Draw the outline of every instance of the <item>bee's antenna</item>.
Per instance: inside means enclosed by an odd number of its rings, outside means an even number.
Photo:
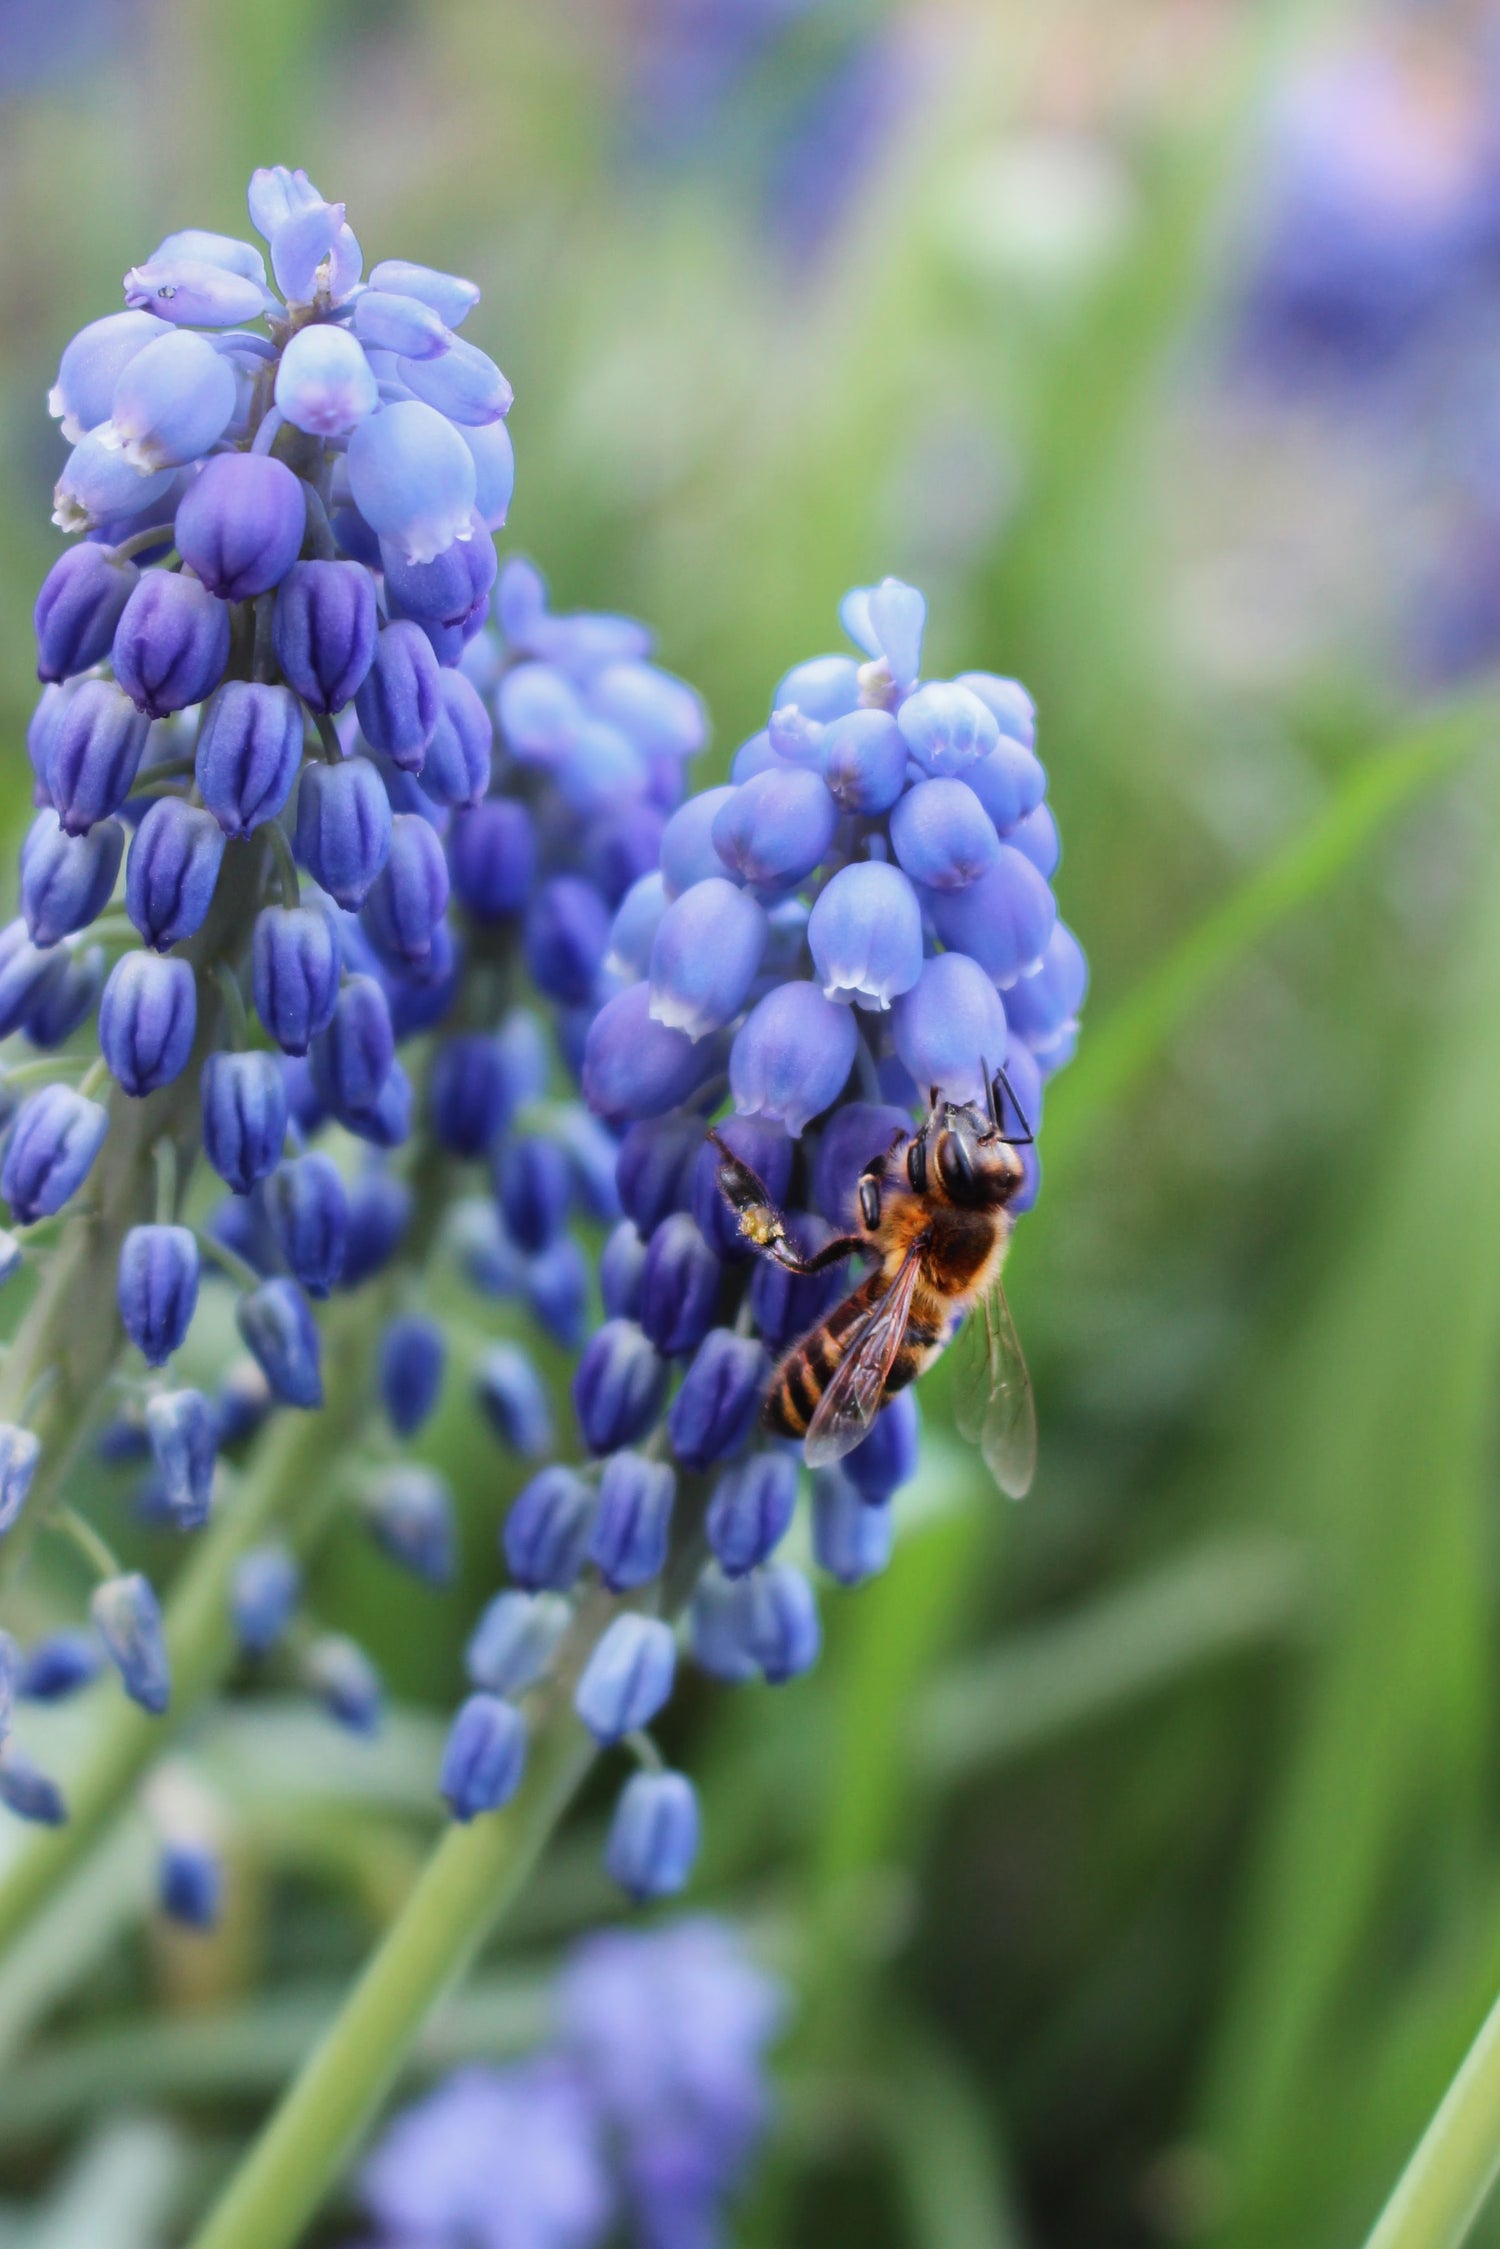
[[[988,1082],[989,1110],[996,1136],[1013,1146],[1032,1145],[1034,1133],[1004,1067],[1000,1064]],[[1008,1095],[1021,1129],[1020,1134],[1007,1134],[1003,1128],[1003,1097]]]

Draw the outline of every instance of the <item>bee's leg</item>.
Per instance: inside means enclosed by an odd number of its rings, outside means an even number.
[[[717,1185],[737,1217],[740,1233],[759,1248],[770,1250],[776,1244],[785,1241],[785,1224],[765,1185],[751,1167],[735,1155],[717,1133],[711,1130],[707,1136],[719,1153]]]
[[[1032,1145],[1034,1138],[1032,1128],[1003,1066],[998,1066],[992,1076],[988,1074],[986,1065],[981,1060],[981,1069],[987,1075],[987,1101],[991,1124],[991,1136],[1014,1146]],[[1007,1095],[1022,1130],[1016,1134],[1007,1134],[1004,1129],[1004,1100]]]
[[[787,1271],[803,1276],[813,1275],[855,1253],[870,1254],[871,1245],[859,1235],[836,1236],[817,1251],[806,1257],[798,1253],[790,1242],[784,1241],[768,1251]]]

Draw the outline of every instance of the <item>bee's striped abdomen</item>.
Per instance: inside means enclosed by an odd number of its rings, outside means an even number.
[[[845,1353],[851,1333],[882,1298],[887,1285],[883,1272],[877,1268],[834,1308],[827,1318],[788,1352],[773,1376],[761,1411],[764,1425],[778,1434],[801,1438]]]

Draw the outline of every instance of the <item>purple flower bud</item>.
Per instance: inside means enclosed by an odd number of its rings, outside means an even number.
[[[625,1613],[612,1620],[593,1650],[578,1683],[573,1701],[579,1716],[601,1744],[607,1746],[650,1724],[669,1700],[675,1676],[676,1650],[670,1626],[660,1619]]]
[[[366,758],[352,757],[337,765],[311,764],[299,783],[295,837],[298,856],[324,889],[346,910],[358,910],[386,862],[391,843],[393,820],[389,798],[377,770]]]
[[[448,849],[453,895],[479,922],[494,923],[522,909],[536,873],[537,847],[531,818],[524,806],[502,798],[489,799],[460,814],[449,832]]]
[[[810,718],[794,704],[773,711],[765,734],[773,756],[753,761],[757,771],[775,770],[779,762],[802,767],[821,774],[824,757],[824,742],[827,730],[821,722]],[[753,777],[748,773],[740,778]]]
[[[742,1684],[755,1677],[759,1667],[750,1646],[751,1612],[754,1600],[754,1581],[750,1575],[729,1579],[717,1564],[710,1561],[700,1573],[688,1614],[688,1635],[693,1658],[701,1669],[728,1684]]]
[[[414,298],[434,311],[446,325],[455,329],[480,300],[480,290],[468,280],[416,263],[393,259],[382,261],[373,268],[369,278],[371,290],[392,292]]]
[[[451,1583],[456,1565],[457,1537],[451,1491],[444,1480],[428,1468],[409,1463],[392,1466],[382,1474],[365,1496],[366,1515],[373,1537],[388,1558],[429,1586],[440,1589]]]
[[[224,1877],[222,1861],[212,1846],[194,1839],[173,1838],[164,1845],[158,1865],[157,1892],[159,1906],[166,1917],[184,1927],[204,1932],[217,1926],[222,1909]]]
[[[1046,775],[1031,751],[1002,733],[997,746],[985,758],[967,768],[963,778],[979,799],[998,832],[1004,835],[1038,810],[1045,795]]]
[[[253,226],[268,240],[287,219],[302,210],[322,203],[322,198],[304,170],[278,166],[258,168],[252,175],[247,194],[247,205]]]
[[[348,1190],[349,1221],[341,1288],[351,1290],[380,1270],[394,1254],[410,1222],[412,1207],[411,1189],[380,1166],[364,1172]]]
[[[551,1449],[553,1441],[552,1414],[546,1391],[529,1357],[517,1345],[495,1344],[486,1351],[475,1370],[474,1387],[479,1403],[497,1436],[510,1449],[528,1458],[539,1458]]]
[[[180,503],[175,520],[175,539],[183,560],[212,593],[229,602],[252,598],[275,587],[297,560],[306,527],[306,493],[301,480],[282,462],[268,455],[228,453],[207,460]]]
[[[852,1588],[883,1572],[889,1562],[894,1540],[894,1513],[889,1504],[867,1502],[838,1467],[814,1475],[812,1518],[813,1551],[816,1562],[846,1588]]]
[[[445,320],[419,297],[375,287],[367,287],[354,302],[353,331],[364,346],[414,359],[434,358],[448,349],[453,339]]]
[[[472,344],[455,337],[439,356],[398,357],[398,376],[413,393],[450,423],[480,427],[502,420],[513,402],[513,388],[490,357]]]
[[[1050,883],[1061,860],[1061,846],[1055,822],[1048,806],[1044,802],[1007,833],[1005,840],[1014,848],[1022,852]]]
[[[26,1651],[16,1679],[16,1699],[46,1704],[65,1700],[98,1677],[104,1660],[95,1635],[81,1627],[63,1627],[42,1637]]]
[[[711,876],[684,891],[666,908],[655,933],[650,956],[650,1011],[654,1020],[695,1040],[729,1024],[745,1005],[765,952],[769,926],[762,906],[722,876]]]
[[[852,1011],[826,998],[812,983],[794,982],[777,987],[759,1002],[736,1036],[730,1055],[730,1084],[735,1105],[742,1113],[766,1115],[780,1122],[793,1137],[799,1137],[808,1122],[837,1100],[853,1065],[859,1039]]]
[[[317,1152],[281,1163],[266,1184],[265,1207],[283,1259],[310,1295],[319,1298],[327,1297],[341,1272],[347,1229],[347,1203],[341,1177],[330,1156]]]
[[[821,1631],[815,1597],[807,1579],[790,1566],[773,1563],[743,1581],[751,1590],[747,1621],[749,1649],[768,1684],[780,1685],[804,1673],[814,1665],[821,1650]]]
[[[17,919],[0,931],[0,1036],[8,1036],[18,1028],[29,1026],[49,994],[65,964],[67,955],[54,950],[44,950],[30,943],[23,920]]]
[[[96,946],[81,954],[62,951],[50,956],[56,964],[56,974],[48,977],[36,994],[24,1020],[25,1035],[34,1046],[47,1051],[65,1043],[96,1008],[104,979],[104,948]]]
[[[119,808],[132,788],[146,740],[147,722],[117,685],[105,680],[84,680],[69,697],[47,746],[45,779],[48,793],[65,833],[76,837]]]
[[[127,306],[157,315],[161,320],[179,325],[184,332],[196,327],[227,327],[258,318],[265,308],[265,289],[254,281],[205,258],[161,254],[128,272],[123,279]]]
[[[968,954],[1003,990],[1037,969],[1056,920],[1056,905],[1050,888],[1028,859],[1010,847],[1001,844],[995,864],[975,882],[959,892],[935,894],[931,907],[934,927],[945,946]]]
[[[483,1155],[505,1125],[513,1102],[503,1057],[494,1039],[484,1034],[466,1033],[442,1041],[433,1064],[429,1096],[429,1113],[436,1140],[450,1153],[468,1161]]]
[[[206,806],[227,838],[242,838],[280,813],[289,796],[301,764],[304,724],[301,706],[288,688],[258,683],[228,681],[214,697],[205,714],[195,757],[195,777]]]
[[[0,1751],[0,1800],[15,1816],[31,1822],[52,1826],[65,1825],[68,1815],[66,1804],[59,1786],[31,1760],[15,1741],[11,1740]]]
[[[345,328],[321,321],[300,329],[287,342],[278,365],[274,391],[275,405],[286,420],[305,433],[324,438],[342,438],[376,410],[380,399],[376,379],[360,342]]]
[[[440,670],[427,638],[418,625],[398,619],[379,633],[371,667],[355,698],[361,730],[373,748],[390,756],[404,771],[419,772],[442,709],[439,691]]]
[[[204,337],[180,328],[153,341],[129,360],[116,383],[110,422],[99,433],[119,446],[125,460],[142,473],[151,474],[198,459],[222,436],[236,409],[236,384],[232,364]]]
[[[62,532],[73,534],[136,519],[165,502],[175,486],[175,473],[170,467],[149,473],[137,469],[100,429],[82,438],[70,455],[54,487],[52,522]]]
[[[242,1558],[235,1571],[231,1591],[231,1619],[238,1643],[246,1655],[263,1656],[280,1640],[300,1598],[301,1573],[292,1555],[282,1546],[273,1544],[253,1549]]]
[[[685,1887],[699,1850],[700,1826],[697,1799],[691,1782],[678,1771],[642,1772],[634,1774],[620,1794],[612,1819],[605,1851],[605,1867],[612,1880],[639,1902],[677,1894]]]
[[[151,1715],[162,1715],[170,1701],[170,1672],[159,1607],[154,1591],[144,1575],[133,1573],[106,1580],[96,1587],[90,1602],[90,1613],[110,1661],[115,1665],[127,1694]]]
[[[360,247],[345,221],[345,206],[341,203],[327,203],[312,196],[289,209],[269,233],[273,273],[289,304],[339,304],[358,283],[361,266]]]
[[[1070,1057],[1079,1012],[1087,989],[1088,971],[1085,955],[1074,933],[1059,921],[1050,935],[1037,972],[1021,978],[1006,995],[1006,1016],[1013,1031],[1030,1049],[1044,1070],[1051,1072]]]
[[[1006,1013],[996,988],[978,965],[962,953],[949,952],[927,962],[916,985],[894,1005],[892,1023],[896,1054],[921,1091],[936,1086],[950,1102],[984,1105],[987,1097],[985,1074],[1005,1052],[1007,1040]]]
[[[713,1143],[696,1136],[689,1202],[697,1225],[718,1258],[742,1260],[755,1255],[752,1247],[741,1233],[735,1215],[719,1187],[718,1174],[722,1158]],[[795,1148],[782,1126],[763,1117],[729,1116],[715,1127],[718,1137],[761,1178],[773,1203],[784,1204],[790,1185]]]
[[[1000,847],[993,825],[974,791],[963,781],[945,778],[917,783],[903,797],[890,816],[891,839],[899,862],[913,881],[938,891],[958,891],[975,881],[997,863]]]
[[[848,1289],[847,1269],[842,1262],[813,1275],[795,1275],[769,1260],[757,1260],[751,1276],[750,1301],[757,1331],[768,1348],[777,1353],[818,1324]],[[797,1246],[808,1256],[823,1248],[832,1237],[832,1229],[812,1213],[789,1214],[789,1230]]]
[[[132,840],[127,870],[126,908],[131,921],[147,945],[160,952],[196,933],[208,914],[224,853],[224,836],[212,813],[192,806],[180,798],[162,797],[150,804]]]
[[[340,963],[337,933],[327,909],[317,905],[304,908],[265,907],[255,919],[252,948],[252,992],[256,1010],[270,1035],[285,1053],[305,1054],[314,1038],[331,1024],[339,992]]]
[[[387,1149],[401,1145],[410,1135],[414,1111],[414,1095],[410,1080],[402,1064],[397,1060],[393,1064],[376,1097],[372,1108],[359,1112],[344,1111],[338,1117],[348,1130],[376,1147]]]
[[[471,533],[477,482],[474,460],[457,429],[431,406],[416,398],[387,405],[357,426],[348,445],[348,481],[355,506],[381,539],[390,542],[408,562],[426,562]]]
[[[852,659],[838,654],[813,658],[792,668],[780,681],[770,703],[773,710],[795,703],[807,717],[826,724],[856,709],[859,703],[859,665]]]
[[[525,1767],[526,1729],[521,1713],[511,1704],[488,1693],[475,1693],[462,1704],[454,1720],[443,1754],[439,1786],[455,1820],[465,1823],[503,1807],[517,1791]]]
[[[1034,749],[1036,717],[1034,701],[1019,681],[984,672],[968,672],[958,676],[956,683],[978,697],[994,715],[1002,734],[1030,750]]]
[[[825,784],[841,809],[847,813],[868,816],[884,813],[897,803],[905,786],[909,755],[906,740],[895,720],[884,710],[856,710],[830,724],[823,739],[822,772]]]
[[[589,1487],[574,1469],[557,1464],[544,1468],[525,1485],[513,1503],[505,1521],[501,1540],[507,1565],[518,1583],[529,1590],[568,1591],[586,1561],[594,1504]]]
[[[525,1262],[524,1291],[529,1310],[542,1328],[560,1348],[572,1353],[581,1346],[588,1324],[591,1273],[588,1256],[580,1243],[563,1235]]]
[[[239,1298],[235,1318],[241,1337],[265,1377],[274,1395],[281,1403],[310,1410],[320,1407],[323,1401],[318,1330],[305,1297],[292,1281],[274,1277]]]
[[[158,958],[140,951],[122,955],[106,982],[100,1004],[98,1043],[113,1076],[127,1094],[140,1099],[175,1080],[189,1063],[197,1024],[196,986],[192,970],[183,958]]]
[[[110,418],[116,385],[126,366],[145,346],[170,332],[166,323],[145,311],[125,311],[94,320],[77,333],[63,351],[56,382],[48,395],[48,412],[61,422],[63,437],[72,445]]]
[[[32,823],[22,847],[20,863],[22,913],[32,944],[45,949],[94,921],[111,899],[122,856],[125,831],[115,819],[98,822],[86,835],[71,836],[64,832],[53,810],[43,808]]]
[[[118,684],[145,715],[155,719],[204,700],[222,679],[230,647],[229,609],[193,577],[164,570],[145,571],[122,611],[113,640],[112,661]]]
[[[603,893],[613,911],[631,885],[644,874],[654,871],[662,844],[665,825],[661,811],[650,803],[639,799],[592,821],[585,830],[580,849],[581,863]]]
[[[883,658],[894,683],[901,691],[909,690],[918,678],[926,613],[926,601],[918,590],[890,576],[875,587],[851,590],[840,606],[840,619],[849,635],[873,658]]]
[[[660,872],[669,898],[676,898],[709,876],[724,876],[727,867],[717,848],[713,831],[720,814],[739,797],[739,788],[726,786],[700,791],[672,814],[660,838]]]
[[[604,1464],[587,1555],[612,1591],[626,1591],[650,1582],[665,1566],[676,1481],[671,1468],[626,1450],[611,1455]]]
[[[209,1519],[218,1434],[216,1415],[208,1400],[195,1389],[154,1394],[147,1402],[145,1413],[147,1433],[165,1507],[176,1527],[184,1531],[200,1528]]]
[[[621,1141],[617,1164],[617,1182],[622,1208],[634,1223],[645,1241],[672,1211],[686,1208],[691,1197],[694,1168],[705,1138],[702,1119],[688,1114],[672,1113],[633,1125]]]
[[[0,1537],[8,1532],[16,1522],[25,1504],[41,1454],[41,1445],[32,1431],[14,1424],[0,1423]]]
[[[705,1522],[709,1543],[726,1577],[739,1578],[768,1558],[788,1530],[794,1513],[797,1489],[797,1463],[790,1450],[756,1454],[717,1479]]]
[[[813,961],[826,998],[882,1009],[916,982],[923,961],[922,912],[911,884],[899,869],[877,860],[846,865],[832,877],[813,905],[806,931]]]
[[[383,1691],[378,1671],[359,1645],[347,1636],[330,1634],[320,1638],[306,1654],[303,1664],[304,1683],[330,1717],[347,1731],[364,1738],[378,1732],[383,1712]]]
[[[520,1249],[533,1255],[549,1246],[566,1224],[572,1197],[572,1174],[566,1152],[551,1140],[529,1135],[510,1140],[498,1153],[495,1166],[496,1195],[510,1237]]]
[[[439,806],[477,809],[484,798],[491,779],[494,731],[489,713],[472,684],[459,672],[444,669],[439,676],[439,713],[421,774],[421,791]]]
[[[610,912],[597,888],[575,876],[561,875],[543,884],[525,917],[524,950],[528,970],[542,992],[564,1005],[582,1005],[591,1000],[609,943]]]
[[[590,700],[595,714],[621,728],[645,754],[687,759],[702,749],[709,733],[706,714],[700,698],[687,684],[649,663],[636,660],[608,664],[591,683]]]
[[[857,1102],[841,1106],[820,1135],[812,1172],[813,1199],[824,1218],[838,1229],[857,1225],[857,1179],[872,1160],[888,1152],[898,1138],[912,1131],[911,1117],[903,1110],[892,1105]]]
[[[446,1352],[442,1329],[432,1319],[419,1315],[397,1315],[387,1322],[379,1342],[378,1385],[387,1420],[398,1437],[407,1438],[415,1434],[434,1412],[441,1388]]]
[[[67,1087],[52,1084],[23,1101],[10,1132],[0,1170],[0,1191],[9,1203],[15,1223],[26,1224],[59,1211],[84,1181],[107,1134],[109,1122],[105,1108]]]
[[[497,713],[502,734],[513,755],[522,763],[553,766],[572,749],[587,716],[576,688],[564,673],[545,663],[527,662],[512,668],[501,680],[497,700]]]
[[[929,683],[905,698],[897,714],[897,722],[917,764],[931,777],[955,778],[989,755],[999,742],[999,726],[988,706],[969,690],[955,683]]]
[[[475,513],[488,531],[494,532],[505,525],[514,488],[515,466],[512,441],[503,421],[496,421],[482,427],[462,426],[460,432],[473,460],[476,478]]]
[[[686,1100],[713,1069],[703,1049],[682,1033],[651,1020],[649,985],[643,981],[614,996],[602,1007],[588,1030],[581,1078],[584,1095],[595,1113],[616,1122],[651,1117]]]
[[[245,1441],[258,1431],[270,1413],[273,1401],[260,1370],[246,1357],[231,1364],[218,1384],[212,1399],[213,1422],[219,1447],[226,1450]]]
[[[650,1341],[665,1357],[681,1356],[695,1351],[712,1325],[720,1296],[721,1265],[691,1216],[683,1211],[664,1218],[651,1235],[641,1282],[639,1323]]]
[[[610,1235],[600,1256],[599,1273],[601,1295],[606,1318],[636,1321],[639,1312],[647,1248],[631,1221],[623,1219]]]
[[[867,1436],[843,1460],[839,1468],[866,1504],[880,1506],[916,1474],[920,1449],[920,1413],[913,1393],[903,1390],[885,1404],[876,1417]]]
[[[274,1057],[254,1051],[240,1053],[218,1052],[207,1057],[200,1079],[204,1154],[215,1171],[236,1194],[248,1194],[258,1182],[269,1177],[280,1160],[287,1124],[287,1102],[284,1080]]]
[[[674,1452],[686,1467],[702,1470],[736,1453],[749,1435],[768,1371],[766,1355],[756,1339],[739,1335],[726,1327],[710,1330],[688,1367],[667,1419]]]
[[[779,888],[805,877],[823,860],[832,842],[838,821],[838,808],[819,775],[799,768],[770,769],[741,785],[712,820],[712,842],[729,871],[748,883],[771,888]]]
[[[573,1379],[572,1394],[579,1429],[590,1452],[597,1454],[612,1452],[642,1440],[657,1419],[667,1388],[668,1366],[635,1323],[617,1318],[606,1321],[585,1347]]]
[[[45,682],[58,682],[101,662],[109,653],[119,618],[140,577],[134,562],[117,561],[109,548],[86,542],[64,553],[52,566],[38,594],[34,608],[38,678]]]
[[[391,966],[402,966],[424,962],[432,949],[434,935],[446,909],[449,892],[448,867],[440,839],[426,821],[414,814],[397,814],[393,819],[389,850],[384,864],[369,892],[362,911],[362,926],[380,958]]]
[[[315,712],[335,713],[352,699],[366,678],[374,658],[377,633],[376,599],[371,576],[361,564],[337,561],[296,562],[278,586],[273,619],[273,644],[285,680]]]
[[[47,783],[47,767],[52,743],[60,727],[63,715],[76,693],[76,685],[52,683],[44,687],[27,723],[26,744],[28,757],[33,773],[33,803],[39,808],[50,805],[51,799]]]
[[[483,520],[476,513],[471,536],[456,540],[436,558],[423,562],[409,562],[396,545],[381,549],[387,597],[393,613],[430,625],[438,624],[462,627],[487,600],[496,575],[497,559],[492,539],[485,535]]]
[[[372,1117],[394,1064],[394,1037],[388,1004],[381,986],[371,977],[359,975],[345,981],[326,1029],[316,1037],[313,1048],[314,1081],[326,1106],[343,1121]]]
[[[199,1257],[196,1237],[187,1226],[158,1224],[133,1226],[125,1236],[120,1253],[117,1294],[121,1319],[127,1334],[153,1368],[161,1366],[182,1344],[196,1307],[199,1284]]]
[[[251,243],[210,230],[190,228],[169,234],[158,246],[154,256],[157,260],[184,257],[200,260],[251,280],[264,292],[266,281],[265,263],[260,251]]]
[[[509,1589],[494,1597],[482,1612],[465,1652],[465,1670],[474,1687],[499,1695],[520,1695],[544,1676],[572,1618],[569,1605],[555,1594],[531,1594]]]
[[[652,872],[634,881],[617,908],[609,933],[609,945],[604,964],[609,973],[634,982],[648,974],[654,940],[669,905],[660,872]]]

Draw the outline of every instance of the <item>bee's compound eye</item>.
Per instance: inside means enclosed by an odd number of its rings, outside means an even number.
[[[861,1178],[859,1186],[859,1202],[862,1219],[866,1229],[872,1232],[878,1227],[880,1219],[880,1197],[879,1186],[873,1178]]]
[[[910,1144],[907,1155],[907,1170],[910,1186],[917,1194],[926,1193],[928,1182],[926,1141],[924,1135],[919,1135]]]

